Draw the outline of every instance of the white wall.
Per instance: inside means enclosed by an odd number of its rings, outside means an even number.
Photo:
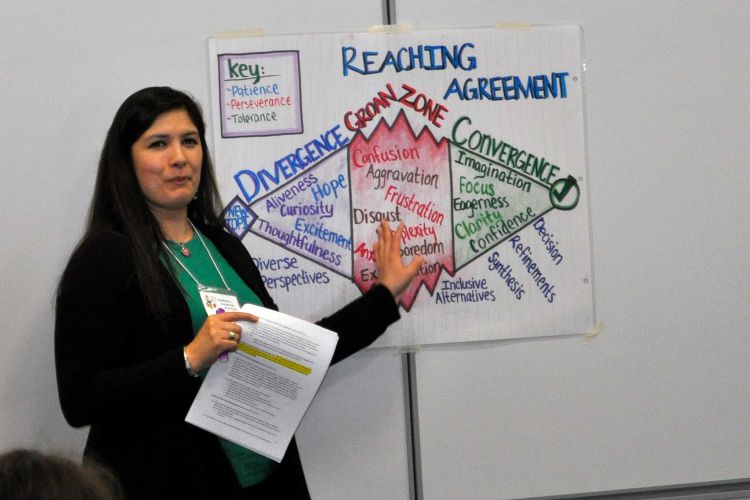
[[[22,446],[80,456],[88,430],[73,430],[64,421],[58,404],[54,373],[53,340],[54,290],[68,256],[80,236],[92,190],[98,154],[108,127],[119,104],[133,91],[149,85],[170,85],[190,92],[208,109],[207,38],[219,32],[261,27],[267,33],[361,31],[382,22],[381,1],[352,2],[341,0],[305,4],[292,0],[254,1],[221,0],[209,2],[95,1],[86,0],[21,2],[5,0],[0,13],[0,135],[2,139],[0,209],[3,216],[0,243],[0,280],[6,289],[0,304],[0,452]],[[408,492],[403,398],[400,381],[401,361],[397,353],[364,353],[332,369],[318,400],[304,421],[299,440],[310,488],[316,499],[363,492],[381,498],[407,498]],[[388,462],[377,459],[388,450]]]
[[[426,9],[419,0],[399,0],[396,21],[413,23],[417,28],[488,25],[500,21],[529,21],[540,24],[575,23],[584,27],[590,188],[597,315],[607,329],[589,345],[577,338],[429,349],[417,354],[420,424],[425,498],[508,498],[575,493],[750,477],[750,385],[748,325],[750,321],[750,258],[747,250],[750,183],[747,179],[750,105],[750,3],[745,1],[481,1],[444,2],[440,9]]]

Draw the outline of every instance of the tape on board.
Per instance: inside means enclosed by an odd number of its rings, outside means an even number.
[[[375,25],[370,27],[367,31],[370,33],[404,33],[409,32],[413,30],[413,26],[408,23],[398,23],[400,24],[379,25]]]
[[[605,325],[601,322],[597,322],[587,334],[583,336],[585,343],[589,343],[601,333],[605,329]]]
[[[218,33],[214,36],[222,38],[230,37],[229,38],[262,36],[265,35],[263,28],[251,28],[243,30],[227,31]]]
[[[496,29],[511,30],[530,30],[533,26],[530,22],[507,21],[502,22],[496,22]]]

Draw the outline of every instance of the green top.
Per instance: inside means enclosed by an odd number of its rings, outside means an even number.
[[[204,287],[224,289],[224,285],[200,239],[197,236],[184,245],[190,252],[190,257],[185,257],[181,254],[179,245],[170,241],[166,241],[173,255],[163,254],[163,258],[171,260],[170,267],[177,277],[190,311],[195,336],[208,317],[200,297],[197,285],[193,279],[173,258],[179,259]],[[243,488],[258,483],[270,475],[278,464],[272,460],[220,437],[221,444],[233,468],[239,482]],[[236,294],[240,305],[248,303],[262,305],[261,301],[223,257],[215,246],[206,236],[201,234],[202,238],[231,290]],[[205,377],[205,370],[200,375]]]

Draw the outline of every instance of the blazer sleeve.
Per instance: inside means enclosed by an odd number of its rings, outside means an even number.
[[[384,333],[387,327],[400,318],[398,306],[389,290],[384,285],[376,285],[363,295],[348,304],[331,315],[317,322],[318,325],[339,333],[339,341],[334,352],[332,363],[335,363],[368,346]]]
[[[339,334],[339,341],[333,356],[332,364],[339,361],[371,344],[385,331],[388,326],[400,318],[398,306],[389,290],[381,285],[376,285],[363,295],[352,301],[331,315],[315,323]],[[262,301],[265,307],[277,309],[276,305],[263,284],[261,275],[244,245],[235,237],[223,231],[214,231],[210,233],[219,250]]]
[[[174,332],[163,332],[149,315],[136,279],[129,245],[123,236],[113,233],[106,233],[84,241],[71,258],[61,281],[57,299],[55,327],[55,355],[59,397],[64,416],[71,425],[76,427],[102,422],[132,419],[162,418],[166,415],[185,414],[199,386],[199,381],[187,374],[182,356],[182,343],[178,332],[185,330],[177,323]]]

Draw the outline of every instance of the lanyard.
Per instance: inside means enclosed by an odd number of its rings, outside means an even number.
[[[189,219],[188,220],[194,232],[197,236],[210,259],[217,273],[220,277],[224,285],[226,290],[230,290],[230,289],[225,279],[200,233]],[[163,245],[176,262],[180,265],[193,280],[196,284],[199,290],[207,288],[201,284],[193,274],[185,265],[182,261],[180,261],[166,243],[167,242],[162,241]]]

